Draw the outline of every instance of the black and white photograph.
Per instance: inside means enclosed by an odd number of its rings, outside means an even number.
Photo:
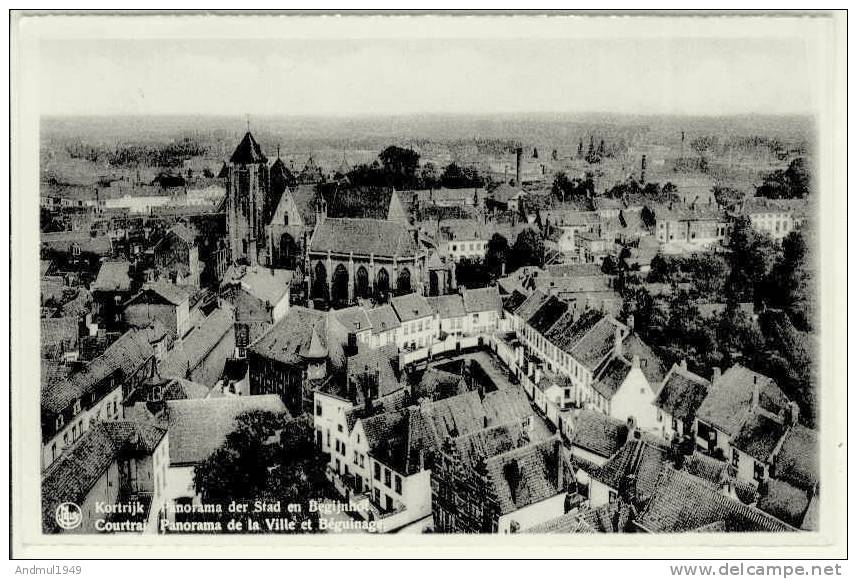
[[[143,538],[178,544],[185,539],[260,536],[284,546],[298,536],[334,547],[346,538],[427,542],[437,535],[502,535],[511,544],[549,535],[567,545],[624,535],[665,534],[704,544],[791,544],[840,532],[844,498],[845,356],[844,338],[845,241],[845,187],[834,123],[845,16],[829,12],[767,15],[495,15],[129,14],[18,14],[20,101],[13,108],[13,165],[14,220],[29,229],[11,285],[27,284],[11,336],[13,415],[13,462],[28,482],[14,493],[32,495],[26,524],[50,545],[73,537],[131,545]],[[21,364],[32,378],[15,378]]]

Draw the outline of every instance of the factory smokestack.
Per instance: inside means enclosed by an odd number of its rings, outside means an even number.
[[[647,159],[645,153],[643,156],[642,154],[641,167],[640,180],[641,184],[645,184],[646,180],[646,171]]]
[[[522,164],[522,148],[518,147],[516,150],[516,186],[520,187],[522,182],[521,180]]]

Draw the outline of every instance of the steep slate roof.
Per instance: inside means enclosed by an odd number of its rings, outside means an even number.
[[[419,382],[413,391],[414,398],[418,399],[422,397],[426,397],[435,400],[464,392],[466,389],[462,376],[434,368],[429,368],[422,375]]]
[[[250,351],[262,356],[287,364],[298,364],[308,355],[314,334],[321,340],[323,346],[329,351],[334,344],[330,343],[337,338],[330,324],[333,314],[294,305],[284,317],[249,346]]]
[[[649,532],[684,532],[703,528],[716,523],[723,522],[727,532],[757,532],[790,531],[796,530],[759,510],[723,494],[715,487],[687,473],[664,467],[650,499],[641,512],[636,522],[643,529]]]
[[[581,409],[573,419],[572,428],[571,445],[596,454],[604,458],[609,458],[616,454],[623,446],[628,436],[628,428],[626,423],[606,415],[598,411],[590,409]]]
[[[754,376],[758,384],[760,406],[776,415],[788,404],[788,400],[773,380],[739,365],[735,365],[724,373],[709,390],[708,395],[697,410],[697,418],[713,426],[724,433],[731,435],[737,432],[747,417],[752,401],[754,386]]]
[[[384,257],[404,257],[416,255],[419,250],[412,234],[406,225],[398,222],[376,219],[340,218],[327,218],[317,226],[310,242],[309,252],[320,253],[354,254],[364,256],[372,255]]]
[[[568,304],[555,296],[551,296],[546,301],[542,302],[539,308],[534,311],[526,322],[536,331],[543,335],[548,334],[549,331],[566,312],[569,308]]]
[[[555,437],[548,440],[527,445],[487,459],[485,463],[488,479],[489,488],[498,503],[501,514],[507,514],[554,496],[564,491],[559,485],[559,470],[563,465],[560,447],[561,443]]]
[[[460,294],[447,294],[449,295],[433,296],[427,298],[427,299],[434,312],[442,319],[460,318],[466,315],[464,304],[464,300]]]
[[[502,303],[500,299],[499,291],[496,286],[489,286],[489,287],[474,289],[466,289],[463,295],[464,307],[467,313],[473,313],[490,311],[494,311],[500,313],[502,309]]]
[[[166,434],[166,430],[150,424],[126,421],[112,421],[110,422],[95,422],[72,447],[46,469],[42,477],[42,507],[43,527],[46,532],[55,532],[59,530],[56,524],[54,513],[59,504],[65,502],[82,503],[93,486],[116,459],[124,455],[153,453]]]
[[[244,136],[230,158],[230,163],[243,164],[250,164],[267,163],[267,159],[263,153],[261,147],[249,131]]]
[[[543,292],[536,290],[531,294],[512,312],[519,317],[525,322],[528,322],[531,316],[537,312],[538,310],[548,298]]]
[[[425,297],[416,293],[413,293],[395,297],[390,300],[393,308],[401,322],[405,322],[427,317],[432,316],[434,312],[431,306]]]
[[[671,369],[660,390],[655,401],[656,406],[678,420],[685,420],[692,419],[708,393],[710,384],[707,380],[675,364]]]
[[[227,332],[233,331],[234,323],[234,312],[229,305],[225,304],[210,313],[207,317],[203,318],[200,323],[185,335],[167,354],[159,364],[159,371],[162,377],[184,378],[189,368],[193,370],[199,365],[219,342]]]
[[[130,268],[130,263],[126,261],[109,261],[102,264],[97,276],[91,287],[92,291],[129,291],[131,282],[129,274]]]
[[[365,312],[370,322],[373,334],[377,334],[397,328],[401,325],[399,319],[391,305],[385,304]]]
[[[60,346],[67,342],[76,345],[78,341],[78,335],[79,331],[77,318],[68,317],[61,317],[59,318],[41,318],[40,321],[41,328],[40,343],[43,350],[52,346]]]
[[[170,439],[170,466],[192,465],[203,461],[222,445],[228,435],[235,428],[235,418],[244,413],[254,411],[267,411],[288,416],[288,412],[279,396],[275,395],[251,395],[200,399],[174,400],[167,402],[166,421]]]
[[[813,430],[801,425],[797,425],[790,428],[784,438],[780,450],[775,459],[775,477],[803,489],[811,489],[819,482],[819,472],[818,457],[819,451],[817,431]]]
[[[785,433],[786,428],[781,422],[772,419],[768,416],[759,412],[754,412],[743,424],[737,434],[732,436],[730,443],[733,447],[744,452],[764,464],[770,461],[777,446]]]
[[[592,370],[596,368],[615,345],[615,338],[616,328],[622,326],[610,317],[602,317],[584,334],[570,350],[572,357],[584,366]]]
[[[42,409],[57,414],[63,411],[74,401],[92,392],[99,383],[115,371],[120,371],[123,378],[128,378],[155,354],[152,344],[164,338],[167,332],[161,324],[157,323],[150,327],[130,330],[121,336],[83,370],[71,375],[68,380],[54,383],[42,381],[41,402]]]
[[[493,426],[454,438],[450,442],[450,450],[466,467],[471,468],[477,467],[482,460],[501,454],[540,440],[537,435],[535,440],[531,440],[526,428],[520,421],[513,421],[508,423]]]

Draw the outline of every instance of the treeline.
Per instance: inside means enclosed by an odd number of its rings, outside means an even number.
[[[810,176],[805,158],[800,157],[791,161],[788,167],[784,170],[777,170],[765,176],[762,184],[756,188],[756,195],[772,199],[802,199],[808,197],[810,190]]]
[[[161,145],[122,144],[111,147],[86,145],[80,142],[73,143],[66,146],[66,150],[70,157],[76,159],[82,159],[95,163],[104,163],[116,167],[134,167],[139,166],[171,168],[181,166],[184,161],[193,157],[205,155],[209,152],[209,148],[190,138],[184,138],[178,141]]]
[[[370,164],[361,164],[354,167],[345,175],[351,184],[357,186],[392,187],[399,189],[426,189],[443,187],[452,188],[483,187],[488,183],[475,167],[462,167],[455,163],[451,163],[439,171],[431,161],[420,167],[420,154],[411,149],[394,146],[389,146],[380,153],[377,159]]]

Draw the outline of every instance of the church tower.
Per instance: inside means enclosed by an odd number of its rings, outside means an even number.
[[[264,215],[269,186],[267,159],[263,153],[259,144],[248,130],[227,163],[227,223],[232,261],[256,265],[259,261],[259,255],[264,253],[266,240]]]

